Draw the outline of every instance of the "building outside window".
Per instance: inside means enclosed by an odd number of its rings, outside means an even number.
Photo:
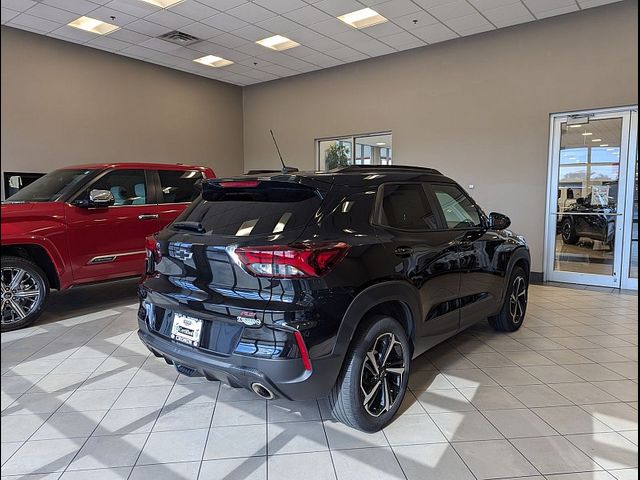
[[[356,135],[320,139],[316,139],[317,165],[318,170],[328,170],[353,165],[392,165],[392,133],[383,133]]]

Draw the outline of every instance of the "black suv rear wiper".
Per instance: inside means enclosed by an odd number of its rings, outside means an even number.
[[[193,231],[199,233],[205,233],[206,231],[200,222],[192,221],[180,221],[172,224],[172,227],[176,229],[187,230]]]

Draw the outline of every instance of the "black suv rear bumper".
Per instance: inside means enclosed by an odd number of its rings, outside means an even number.
[[[174,365],[182,373],[189,372],[191,376],[203,376],[210,380],[219,380],[232,386],[250,389],[252,384],[258,383],[268,388],[275,396],[291,400],[312,400],[327,396],[334,384],[341,366],[341,359],[337,356],[330,356],[311,360],[312,371],[305,371],[300,359],[273,359],[257,358],[246,355],[215,356],[210,353],[201,352],[196,349],[162,337],[150,331],[142,320],[140,321],[138,334],[141,340],[154,355],[164,358],[167,363]]]

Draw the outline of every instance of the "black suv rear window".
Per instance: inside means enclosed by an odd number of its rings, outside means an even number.
[[[322,198],[317,190],[303,185],[284,182],[269,181],[223,182],[205,182],[201,198],[192,204],[176,221],[199,222],[207,233],[235,236],[250,236],[276,234],[303,227],[314,217],[322,202]]]

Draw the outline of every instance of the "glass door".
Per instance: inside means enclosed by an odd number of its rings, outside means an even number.
[[[627,180],[625,218],[627,221],[625,223],[623,249],[623,260],[621,288],[638,290],[638,157],[637,134],[638,123],[637,122],[637,112],[631,112],[630,139],[630,146],[629,146],[631,169]]]
[[[624,274],[622,269],[625,219],[629,144],[631,116],[629,110],[606,113],[600,112],[576,115],[558,115],[552,117],[552,136],[550,148],[548,207],[546,223],[545,276],[547,280],[592,285],[619,287]]]

